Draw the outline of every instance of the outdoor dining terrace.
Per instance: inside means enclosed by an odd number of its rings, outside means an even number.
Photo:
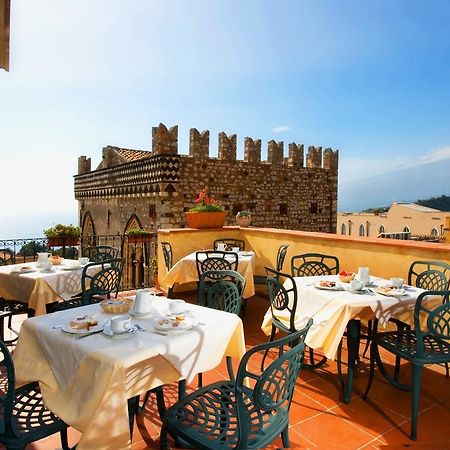
[[[445,375],[445,367],[438,365],[426,366],[423,374],[419,412],[419,426],[417,442],[409,439],[411,394],[394,388],[376,370],[374,383],[367,400],[362,399],[368,380],[369,355],[363,356],[360,351],[360,357],[354,376],[351,402],[344,401],[336,361],[330,359],[320,368],[313,370],[302,369],[296,383],[290,414],[290,430],[291,448],[342,448],[348,449],[371,448],[450,448],[450,381]],[[278,248],[283,244],[289,244],[284,270],[289,273],[291,257],[296,254],[312,252],[334,255],[339,258],[341,269],[356,271],[361,266],[369,267],[370,273],[384,278],[399,277],[406,279],[410,265],[416,260],[431,260],[450,261],[450,244],[444,244],[370,239],[284,230],[226,227],[221,229],[205,230],[180,229],[158,231],[158,241],[171,243],[174,263],[195,251],[211,248],[214,241],[224,237],[245,240],[246,249],[251,249],[255,255],[254,275],[265,275],[265,266],[274,267]],[[246,350],[267,340],[267,335],[260,329],[269,306],[266,287],[257,285],[255,295],[247,299],[243,320]],[[158,415],[156,399],[152,396],[146,405],[143,414],[137,417],[132,440],[132,449],[159,448],[160,421]],[[195,304],[197,299],[195,283],[174,285],[172,298],[180,298]],[[225,378],[227,374],[226,364],[224,360],[218,367],[203,374],[203,385]],[[167,271],[161,247],[157,245],[159,282],[164,291],[170,287],[164,281]],[[59,437],[55,435],[28,446],[34,449],[60,448]],[[176,401],[178,385],[174,383],[164,387],[165,399],[168,405]],[[401,366],[401,380],[407,382],[412,378],[408,363]],[[394,356],[382,351],[382,357],[390,370],[395,364]],[[69,427],[69,441],[73,446],[78,440],[81,433]],[[347,361],[347,341],[343,338],[342,361]],[[196,379],[187,386],[188,393],[196,389]],[[279,438],[269,448],[283,448]],[[276,358],[269,353],[267,365]],[[318,350],[314,355],[317,361],[322,357]]]

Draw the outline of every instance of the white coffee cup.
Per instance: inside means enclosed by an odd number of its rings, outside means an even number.
[[[238,253],[240,250],[240,248],[238,247],[232,247],[232,252],[234,252]]]
[[[126,332],[130,330],[132,326],[131,324],[131,320],[130,316],[127,316],[123,315],[121,316],[117,316],[112,318],[111,321],[111,330],[116,334],[121,334]]]
[[[84,266],[85,265],[89,263],[89,258],[87,257],[79,257],[78,260],[80,264]]]
[[[218,243],[217,246],[217,250],[221,251],[225,251],[226,249],[226,244],[222,243]]]
[[[352,280],[350,283],[350,290],[355,291],[361,291],[364,287],[364,283],[358,280]]]
[[[186,302],[182,300],[172,300],[169,304],[169,311],[173,314],[178,314],[183,312],[186,311]]]
[[[400,288],[402,287],[404,283],[404,279],[400,278],[394,277],[392,278],[390,278],[390,283],[396,288]]]

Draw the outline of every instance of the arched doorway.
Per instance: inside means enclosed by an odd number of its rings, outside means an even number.
[[[82,237],[81,242],[82,250],[81,254],[84,254],[84,249],[87,247],[96,245],[96,238],[95,225],[91,214],[88,210],[84,216],[82,223]]]

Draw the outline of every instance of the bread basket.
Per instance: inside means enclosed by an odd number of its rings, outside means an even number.
[[[129,298],[120,298],[116,299],[106,299],[100,302],[100,304],[104,312],[117,314],[120,313],[125,313],[129,311],[133,304],[133,299]]]

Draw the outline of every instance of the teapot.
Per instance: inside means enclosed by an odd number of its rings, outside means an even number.
[[[138,314],[145,314],[150,312],[152,308],[153,297],[150,294],[149,289],[137,289],[136,294],[135,303],[134,301],[133,311]]]
[[[42,253],[37,253],[38,257],[37,263],[37,267],[44,269],[51,269],[52,267],[52,263],[50,259],[53,255],[51,253],[41,252]]]
[[[365,285],[371,284],[370,283],[369,268],[367,267],[359,267],[357,276],[356,277],[357,281],[358,280]]]

